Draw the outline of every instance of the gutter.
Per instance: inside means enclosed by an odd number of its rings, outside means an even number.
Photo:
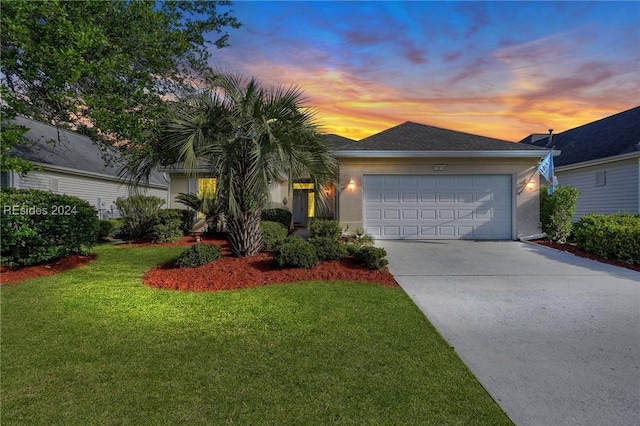
[[[339,158],[354,158],[358,157],[363,158],[432,158],[538,158],[546,156],[549,150],[505,151],[402,151],[380,150],[354,150],[350,151],[336,151],[335,155]],[[560,154],[560,150],[553,150],[553,155],[556,156]]]
[[[598,165],[621,161],[638,157],[640,159],[640,152],[630,152],[632,153],[621,154],[613,156],[576,163],[571,164],[563,166],[559,166],[555,167],[555,171],[566,171],[574,169],[579,168]]]

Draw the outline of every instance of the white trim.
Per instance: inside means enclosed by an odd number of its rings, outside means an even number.
[[[405,158],[416,157],[423,158],[427,157],[444,158],[489,158],[493,157],[512,158],[537,158],[546,156],[550,150],[513,151],[398,151],[376,150],[355,150],[351,151],[336,151],[335,155],[339,158],[365,157],[370,158]],[[560,154],[559,150],[553,150],[554,156]]]
[[[640,162],[640,152],[634,152],[630,153],[622,154],[609,157],[586,161],[578,163],[569,164],[569,165],[555,167],[555,171],[566,171],[579,168],[604,164],[625,160],[637,157]]]

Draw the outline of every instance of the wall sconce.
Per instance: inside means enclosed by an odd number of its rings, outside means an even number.
[[[535,181],[531,180],[529,180],[526,184],[525,186],[527,190],[532,191],[535,189],[536,185]]]
[[[356,185],[354,180],[352,179],[351,179],[348,184],[348,188],[351,192],[352,191],[355,189],[355,185]]]

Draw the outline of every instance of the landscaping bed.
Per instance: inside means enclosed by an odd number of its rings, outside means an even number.
[[[341,261],[328,261],[309,269],[297,268],[279,268],[274,265],[271,253],[264,252],[254,256],[242,258],[232,257],[229,252],[228,244],[225,239],[208,237],[202,241],[206,244],[215,244],[221,247],[223,255],[222,259],[194,268],[176,268],[173,260],[147,272],[144,276],[145,285],[158,288],[179,290],[202,291],[228,290],[255,287],[271,284],[305,281],[334,281],[338,280],[349,281],[374,282],[389,286],[398,286],[392,275],[386,270],[381,271],[368,269],[349,258]],[[183,246],[191,246],[194,242],[193,237],[186,237],[173,244]],[[148,243],[126,244],[126,246],[132,246],[144,245]]]
[[[534,240],[530,242],[573,254],[577,256],[621,267],[640,272],[640,265],[634,265],[614,260],[602,258],[592,253],[589,253],[578,248],[576,245],[568,243],[561,243],[548,240]]]
[[[24,280],[37,277],[54,275],[55,274],[82,266],[90,262],[97,257],[94,253],[89,255],[71,255],[67,257],[46,262],[36,265],[19,268],[11,268],[0,265],[0,284],[15,284]]]

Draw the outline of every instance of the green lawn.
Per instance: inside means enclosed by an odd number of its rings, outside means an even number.
[[[180,248],[118,248],[106,244],[95,248],[99,259],[84,268],[1,288],[1,425],[8,425],[223,424],[273,425],[350,424],[423,424],[496,425],[512,424],[402,290],[372,284],[308,282],[227,292],[195,293],[156,290],[143,285],[140,276],[146,270],[179,254]]]

